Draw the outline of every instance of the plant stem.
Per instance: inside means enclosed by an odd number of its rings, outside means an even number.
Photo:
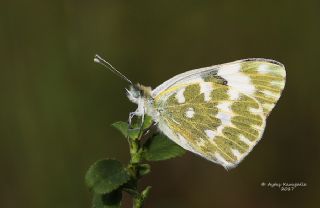
[[[151,187],[149,186],[140,193],[138,189],[138,182],[141,177],[139,173],[139,167],[142,161],[142,155],[143,147],[141,147],[141,139],[143,131],[141,128],[139,136],[137,139],[128,139],[129,143],[130,153],[131,159],[128,167],[132,170],[131,171],[133,181],[132,186],[130,191],[126,191],[133,197],[133,208],[142,208],[145,200],[148,197]]]

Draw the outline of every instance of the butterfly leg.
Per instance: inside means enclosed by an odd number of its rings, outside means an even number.
[[[142,119],[141,120],[140,129],[144,128],[143,127],[145,117],[145,113],[144,112],[141,116]]]
[[[132,126],[132,120],[134,117],[135,116],[141,116],[141,122],[139,128],[134,128],[136,129],[140,129],[142,131],[144,130],[142,129],[143,127],[145,116],[145,115],[143,112],[142,114],[136,111],[135,112],[131,112],[130,111],[128,120],[129,128],[129,129],[133,129]]]
[[[136,114],[136,112],[131,112],[130,111],[128,120],[129,128],[131,128],[132,120],[132,119]]]

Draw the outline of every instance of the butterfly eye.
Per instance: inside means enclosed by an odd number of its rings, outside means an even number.
[[[141,97],[142,93],[141,91],[134,91],[134,97],[137,98]]]
[[[140,90],[132,86],[131,85],[130,90],[127,90],[127,91],[130,96],[131,97],[135,99],[138,99],[142,95]]]

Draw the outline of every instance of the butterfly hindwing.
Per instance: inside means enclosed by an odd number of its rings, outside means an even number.
[[[167,136],[186,149],[202,156],[209,160],[222,165],[226,168],[231,168],[238,164],[251,150],[260,139],[264,131],[266,116],[268,115],[279,98],[284,85],[284,69],[282,65],[270,61],[254,59],[256,60],[244,60],[222,65],[214,66],[205,70],[200,69],[188,74],[188,76],[182,76],[173,83],[167,82],[171,85],[158,92],[155,98],[155,107],[160,111],[159,127]]]

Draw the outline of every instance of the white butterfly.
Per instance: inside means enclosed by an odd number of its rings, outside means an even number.
[[[144,116],[146,114],[152,117],[157,124],[159,129],[168,137],[183,148],[221,165],[227,169],[232,168],[239,164],[258,142],[261,138],[264,130],[267,117],[278,100],[285,85],[286,72],[282,64],[274,60],[257,58],[245,59],[229,63],[192,70],[175,76],[154,89],[139,84],[133,85],[131,81],[96,54],[95,61],[106,66],[112,71],[131,84],[131,88],[127,90],[128,98],[139,106],[132,115]]]

